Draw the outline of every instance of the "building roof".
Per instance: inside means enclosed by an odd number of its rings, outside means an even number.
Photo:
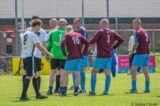
[[[33,15],[37,15],[41,17],[42,18],[61,17],[81,17],[82,15],[82,0],[23,0],[24,2],[24,16],[25,18],[29,18]],[[160,17],[160,0],[109,0],[109,13],[110,17]],[[93,18],[102,17],[106,17],[107,12],[106,11],[106,0],[84,0],[84,16],[87,17]],[[14,18],[15,16],[15,8],[14,1],[16,0],[0,0],[0,18]],[[18,16],[21,17],[22,15],[22,6],[21,4],[22,0],[17,0],[18,2]]]

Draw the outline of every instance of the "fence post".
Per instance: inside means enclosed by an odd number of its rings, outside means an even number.
[[[84,16],[84,0],[82,0],[82,25],[83,27],[85,22],[83,21],[85,21]]]
[[[152,31],[152,42],[153,40],[152,45],[152,51],[154,55],[155,53],[155,33],[156,32]]]
[[[18,3],[17,0],[15,0],[15,27],[16,41],[16,56],[20,55],[19,54],[19,42],[18,29],[18,5],[17,7]]]

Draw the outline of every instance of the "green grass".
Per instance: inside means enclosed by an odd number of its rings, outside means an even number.
[[[138,75],[138,94],[126,94],[126,93],[130,88],[130,75],[122,74],[117,75],[117,77],[112,79],[110,91],[110,95],[106,96],[103,96],[99,95],[103,92],[104,86],[104,77],[103,73],[98,75],[97,88],[97,95],[95,96],[89,96],[86,94],[80,95],[76,97],[75,98],[72,94],[73,91],[69,90],[68,92],[68,96],[64,97],[60,97],[55,95],[51,96],[49,96],[49,98],[45,100],[36,100],[34,96],[34,91],[31,83],[28,91],[28,95],[31,99],[30,101],[24,102],[20,102],[19,99],[20,94],[21,96],[21,92],[22,86],[21,77],[13,76],[0,76],[0,106],[135,106],[131,104],[134,103],[142,103],[140,104],[149,103],[153,103],[157,105],[150,105],[150,106],[156,106],[160,105],[160,77],[158,73],[155,74],[150,74],[151,76],[151,92],[150,94],[146,94],[142,93],[144,89],[144,77],[142,74]],[[41,90],[42,94],[46,94],[46,92],[48,88],[48,76],[43,76],[42,79],[42,83]],[[87,75],[87,82],[86,87],[87,85],[87,91],[89,91],[90,85],[89,81],[90,77],[89,72]],[[71,79],[70,77],[70,82],[69,86],[71,86]],[[149,106],[148,104],[144,106]]]

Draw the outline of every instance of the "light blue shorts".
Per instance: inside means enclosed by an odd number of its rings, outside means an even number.
[[[82,65],[82,67],[88,67],[89,66],[88,62],[89,58],[88,56],[83,56]]]
[[[149,61],[149,54],[136,54],[133,59],[132,66],[143,67],[148,67]]]
[[[93,68],[98,69],[102,69],[107,70],[105,69],[110,70],[111,70],[112,58],[96,58],[93,65]]]
[[[66,61],[64,70],[67,71],[81,71],[82,69],[82,59],[76,59],[72,60],[68,60]]]

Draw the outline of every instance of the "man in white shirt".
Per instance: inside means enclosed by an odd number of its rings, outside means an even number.
[[[34,51],[35,61],[36,67],[38,71],[37,70],[38,80],[37,78],[38,87],[40,90],[41,80],[40,74],[41,68],[41,62],[42,54],[40,50],[36,47]],[[35,32],[35,33],[38,37],[41,44],[45,44],[47,38],[46,31],[44,29],[40,28],[39,31]],[[37,16],[32,16],[31,20],[31,24],[35,19],[41,19]],[[31,32],[32,31],[32,27],[31,27],[27,28],[26,32],[27,31]],[[24,73],[23,78],[24,81],[26,75]]]
[[[30,99],[27,96],[27,92],[31,78],[33,81],[33,83],[34,89],[36,93],[36,99],[43,99],[47,98],[47,97],[40,94],[37,81],[37,71],[38,71],[35,63],[34,52],[35,48],[37,48],[42,52],[52,58],[53,58],[53,55],[50,53],[42,46],[40,41],[38,37],[38,36],[34,33],[39,31],[42,24],[41,20],[37,19],[36,19],[32,22],[31,27],[31,31],[26,31],[26,32],[22,37],[23,51],[21,55],[23,59],[24,68],[26,73],[26,76],[23,82],[23,87],[22,94],[20,98],[21,101],[25,101]]]

